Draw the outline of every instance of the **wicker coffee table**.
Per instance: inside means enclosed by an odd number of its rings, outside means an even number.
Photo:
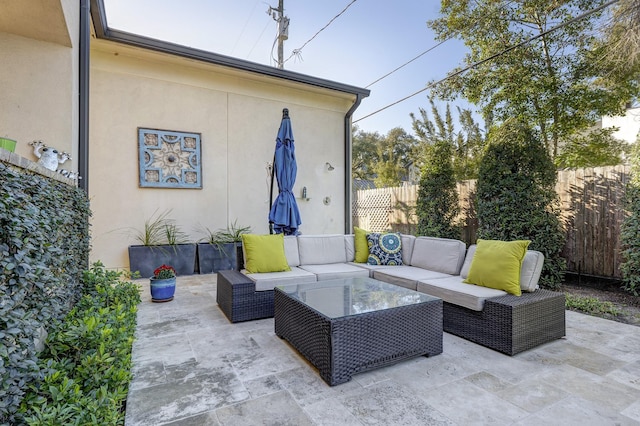
[[[318,368],[320,376],[331,386],[349,381],[353,374],[393,364],[406,359],[423,355],[432,356],[442,353],[443,331],[442,300],[422,293],[368,278],[350,278],[301,285],[276,287],[274,293],[275,311],[275,333],[293,346],[313,365]]]

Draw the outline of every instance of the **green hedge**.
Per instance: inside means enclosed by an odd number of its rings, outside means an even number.
[[[42,333],[51,323],[64,317],[82,295],[82,273],[88,268],[90,208],[87,196],[82,190],[31,172],[16,169],[0,162],[0,287],[0,424],[12,423],[27,385],[42,376],[38,361],[36,342],[42,338]]]
[[[565,235],[559,219],[558,198],[555,188],[557,176],[555,167],[544,146],[531,129],[516,121],[508,121],[500,127],[493,129],[488,136],[488,144],[481,162],[477,184],[477,212],[479,224],[478,238],[504,240],[532,240],[529,249],[543,252],[545,259],[540,280],[541,287],[557,290],[563,281],[566,265],[561,253],[565,240]]]
[[[105,270],[102,264],[98,263],[83,277],[87,292],[64,319],[50,333],[45,350],[40,355],[40,369],[47,373],[43,380],[32,383],[28,392],[22,402],[21,413],[25,416],[20,420],[30,425],[117,425],[124,424],[125,414],[124,405],[131,376],[131,350],[135,332],[137,305],[140,301],[139,289],[134,283],[120,281],[121,273]]]

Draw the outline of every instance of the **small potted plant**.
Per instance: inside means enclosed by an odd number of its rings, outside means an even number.
[[[213,231],[205,227],[200,228],[207,235],[205,239],[197,244],[198,248],[197,254],[200,274],[216,273],[220,270],[241,270],[244,263],[242,249],[242,235],[251,232],[251,226],[242,227],[237,225],[235,221],[225,229],[220,229]]]
[[[154,270],[154,275],[150,279],[150,287],[152,299],[153,302],[167,302],[173,300],[175,291],[176,281],[176,270],[171,266],[164,264]]]

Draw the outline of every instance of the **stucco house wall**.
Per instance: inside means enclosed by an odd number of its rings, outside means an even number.
[[[267,166],[272,160],[283,108],[289,109],[295,138],[298,170],[294,192],[298,197],[303,233],[343,233],[348,221],[346,188],[348,174],[346,153],[349,121],[346,116],[369,91],[230,58],[210,60],[215,54],[194,58],[189,48],[173,45],[180,53],[164,49],[161,41],[146,39],[139,45],[135,35],[117,33],[124,39],[117,39],[107,25],[102,0],[23,0],[3,3],[0,26],[0,135],[17,140],[16,155],[36,161],[28,142],[41,139],[48,145],[71,153],[74,159],[60,166],[71,171],[88,170],[81,187],[88,189],[93,215],[91,222],[92,248],[91,261],[101,260],[108,268],[128,268],[128,246],[135,243],[132,229],[142,229],[149,218],[167,211],[193,242],[205,237],[202,228],[219,229],[236,222],[240,226],[251,226],[256,233],[268,233],[269,192]],[[138,183],[138,127],[199,133],[201,139],[202,189],[141,188]],[[83,77],[81,73],[84,37],[80,32],[90,10],[92,23],[90,47],[88,144],[84,145],[85,136]],[[301,198],[303,186],[307,188],[308,201]],[[330,162],[334,169],[329,171],[325,164]]]
[[[17,2],[3,2],[0,17],[0,101],[0,135],[17,141],[15,152],[26,159],[36,160],[28,143],[34,140],[42,140],[48,145],[70,153],[76,159],[78,142],[78,81],[79,9],[76,0],[22,0]],[[74,170],[74,162],[66,162],[63,167]]]
[[[135,243],[130,228],[142,228],[146,220],[156,213],[171,210],[170,216],[194,242],[206,235],[198,230],[203,227],[211,229],[223,228],[232,223],[251,226],[255,233],[268,233],[269,201],[267,163],[272,162],[276,136],[284,107],[289,109],[295,139],[298,170],[294,193],[301,198],[302,187],[307,186],[309,201],[298,199],[302,219],[301,232],[306,233],[344,233],[344,181],[345,177],[344,116],[355,100],[353,95],[231,69],[102,40],[93,40],[91,53],[90,130],[90,157],[91,183],[89,188],[92,210],[92,258],[112,267],[128,268],[127,246]],[[137,127],[201,133],[203,189],[139,188]],[[325,162],[329,162],[336,168],[329,172]]]

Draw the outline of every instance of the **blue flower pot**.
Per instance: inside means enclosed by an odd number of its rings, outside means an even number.
[[[173,300],[175,291],[176,282],[176,278],[160,279],[150,278],[150,287],[152,299],[152,302],[167,302]]]

